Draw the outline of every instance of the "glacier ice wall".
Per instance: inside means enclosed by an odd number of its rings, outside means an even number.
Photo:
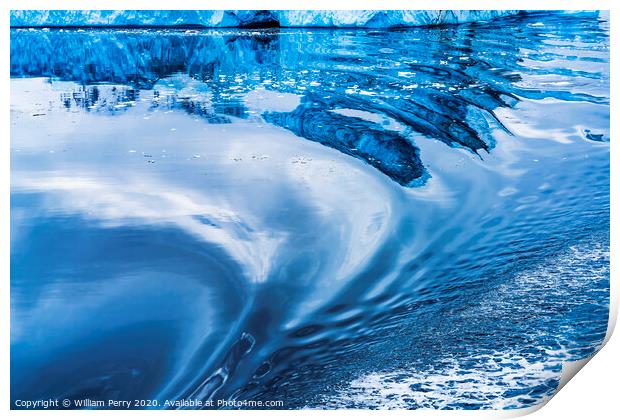
[[[518,10],[504,11],[497,10],[485,11],[455,10],[382,10],[348,11],[293,11],[277,11],[276,13],[281,26],[286,27],[357,27],[378,28],[408,26],[417,26],[449,24],[491,20],[499,17],[517,14]]]
[[[484,21],[520,13],[516,10],[361,10],[351,11],[329,10],[155,10],[13,10],[10,15],[10,22],[13,27],[127,26],[187,26],[210,27],[353,27],[378,28],[451,24]]]

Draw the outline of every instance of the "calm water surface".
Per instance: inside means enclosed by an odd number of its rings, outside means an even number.
[[[285,408],[512,408],[530,406],[550,396],[558,385],[562,363],[591,355],[603,340],[607,325],[609,297],[609,38],[607,16],[595,14],[554,14],[504,19],[495,23],[385,31],[336,29],[236,30],[11,30],[11,398],[30,400],[53,398],[156,399],[162,409],[166,400],[283,401]]]

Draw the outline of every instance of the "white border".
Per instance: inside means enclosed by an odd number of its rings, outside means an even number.
[[[3,373],[0,383],[0,410],[16,418],[50,418],[55,419],[117,416],[139,418],[170,418],[171,412],[155,411],[117,412],[105,411],[95,412],[29,411],[10,411],[9,344],[9,282],[10,244],[9,240],[10,150],[10,78],[9,57],[10,53],[9,10],[16,9],[236,9],[329,9],[337,10],[390,9],[469,9],[490,10],[513,9],[544,10],[611,10],[611,116],[616,108],[618,93],[617,74],[619,55],[616,47],[620,33],[614,25],[619,2],[598,0],[524,0],[502,1],[476,0],[468,1],[458,0],[378,1],[360,0],[352,1],[316,0],[309,2],[274,0],[253,1],[247,0],[177,0],[173,1],[151,0],[92,0],[87,2],[83,0],[46,1],[42,0],[3,1],[1,19],[3,29],[2,56],[6,58],[3,68],[3,81],[0,85],[3,99],[2,125],[4,134],[0,158],[0,182],[2,194],[0,201],[0,264],[2,276],[1,318]],[[607,343],[603,349],[544,408],[529,416],[535,419],[572,418],[610,418],[618,413],[617,376],[620,372],[620,343],[617,337]],[[211,412],[193,411],[175,412],[174,416],[201,418],[205,417],[271,419],[288,418],[292,415],[307,418],[319,416],[341,420],[345,418],[359,420],[369,418],[435,418],[439,417],[468,418],[513,417],[533,411],[525,410],[499,412],[485,411],[463,412],[437,411],[379,411],[345,410],[319,412],[315,411],[225,411]],[[619,190],[618,175],[620,161],[614,133],[618,132],[618,119],[611,118],[611,250],[618,250],[618,233],[617,220]],[[617,259],[611,252],[611,288],[612,294],[609,337],[616,322],[618,307],[618,288]]]

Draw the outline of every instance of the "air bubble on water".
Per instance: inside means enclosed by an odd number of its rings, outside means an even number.
[[[296,164],[306,164],[313,160],[312,159],[312,158],[300,156],[297,156],[292,159],[291,163]]]
[[[253,154],[251,157],[252,159],[257,160],[264,160],[269,158],[269,156],[267,155],[260,155]]]

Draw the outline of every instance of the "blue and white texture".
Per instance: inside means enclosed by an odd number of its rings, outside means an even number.
[[[321,11],[305,10],[220,10],[213,11],[205,10],[122,10],[118,11],[86,10],[65,11],[59,10],[28,10],[24,11],[11,11],[10,26],[31,26],[36,27],[61,26],[188,26],[211,27],[255,27],[268,26],[291,27],[339,27],[384,28],[450,24],[487,21],[500,17],[518,14],[517,10],[489,10],[485,11],[467,10],[395,10],[380,11],[374,10],[344,11],[325,10]]]
[[[604,342],[609,314],[610,139],[609,122],[609,18],[605,13],[527,13],[473,24],[390,29],[308,28],[251,29],[237,28],[15,28],[11,30],[11,402],[45,400],[93,401],[130,400],[155,402],[146,408],[174,409],[189,401],[213,408],[262,408],[242,403],[280,401],[282,408],[516,409],[541,404],[556,392],[565,363],[591,357]],[[438,12],[370,12],[362,18],[337,12],[283,12],[278,22],[368,26],[398,15],[392,22],[437,22]],[[44,12],[13,13],[13,24],[37,21],[43,24],[146,23],[129,12]],[[240,25],[242,13],[177,12],[174,22]],[[490,17],[457,12],[440,15],[444,21]],[[153,26],[172,12],[150,12]]]

